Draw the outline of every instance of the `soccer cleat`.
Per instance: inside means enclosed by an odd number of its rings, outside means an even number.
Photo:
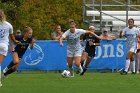
[[[88,70],[85,68],[84,68],[82,73],[80,73],[81,76],[85,74],[84,73]]]
[[[78,69],[76,72],[76,74],[79,74],[80,73]]]
[[[132,71],[128,71],[127,73],[130,74],[128,73],[132,73]]]
[[[3,73],[2,76],[2,78],[6,78],[5,79],[9,77]]]
[[[123,75],[127,75],[127,72],[123,70],[120,74]]]
[[[5,69],[4,67],[3,73],[6,73],[8,70],[7,66]]]
[[[83,69],[78,69],[76,72],[76,74],[80,74],[79,73],[81,74],[83,71]]]
[[[130,73],[134,75],[137,73],[135,72]]]
[[[2,87],[2,83],[0,81],[0,87]]]
[[[139,71],[136,71],[137,74],[139,74]]]

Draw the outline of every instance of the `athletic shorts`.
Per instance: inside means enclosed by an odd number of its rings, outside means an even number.
[[[0,54],[5,55],[3,56],[7,56],[8,50],[8,45],[4,43],[0,43]]]
[[[95,49],[91,49],[85,48],[85,51],[88,55],[88,57],[92,57],[90,58],[95,57]]]
[[[77,50],[73,50],[67,49],[67,57],[75,57],[83,55],[82,54],[82,50],[81,49]]]
[[[22,58],[24,54],[18,53],[17,51],[13,50],[12,53],[17,53],[19,58]]]
[[[136,53],[137,52],[137,48],[134,46],[135,47],[127,48],[128,51]]]

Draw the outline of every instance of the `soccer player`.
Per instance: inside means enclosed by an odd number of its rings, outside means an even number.
[[[132,70],[133,68],[132,74],[135,74],[135,68],[134,57],[134,53],[136,53],[137,49],[137,36],[139,36],[139,31],[134,25],[134,18],[133,20],[132,18],[128,20],[128,27],[124,28],[121,34],[123,34],[121,35],[126,37],[126,43],[128,54],[127,52],[126,60],[125,69],[123,71],[122,70],[120,74],[125,75],[127,74],[129,66],[130,66],[130,62],[132,62]]]
[[[70,77],[74,77],[74,71],[72,65],[73,67],[73,61],[75,61],[75,63],[77,66],[80,73],[82,73],[83,70],[80,63],[81,59],[81,53],[82,55],[81,47],[81,43],[80,38],[81,34],[90,33],[92,35],[98,36],[96,34],[90,31],[88,31],[81,29],[76,29],[76,25],[73,21],[71,24],[70,22],[70,29],[65,32],[60,39],[60,46],[63,46],[63,44],[62,40],[65,38],[66,38],[68,43],[67,48],[67,60],[69,68],[70,73]]]
[[[84,62],[85,61],[85,64],[83,68],[83,72],[81,73],[80,74],[80,75],[84,75],[84,74],[87,70],[88,66],[90,63],[92,59],[95,55],[96,46],[99,46],[100,45],[99,40],[103,38],[98,36],[99,37],[96,37],[90,34],[85,34],[85,37],[84,35],[83,40],[86,40],[86,43],[85,50],[82,55],[81,60],[81,66],[83,66]],[[89,29],[89,31],[94,32],[95,32],[95,27],[94,26],[90,26]],[[77,74],[79,73],[78,71]],[[86,59],[86,62],[85,60]]]
[[[33,37],[32,36],[33,31],[32,30],[30,27],[25,27],[24,30],[24,34],[25,32],[24,36],[23,36],[16,38],[19,42],[20,40],[20,43],[16,45],[13,51],[12,52],[13,61],[11,61],[9,65],[3,70],[4,76],[5,77],[10,74],[16,71],[17,71],[17,69],[20,63],[22,58],[28,47],[30,44],[30,49],[32,49],[34,45],[34,41],[35,41]]]
[[[13,29],[12,25],[8,22],[7,23],[6,18],[3,10],[0,9],[0,87],[2,85],[1,82],[1,67],[2,61],[3,61],[5,56],[6,56],[8,51],[9,37],[9,35],[11,39],[16,43],[18,43],[17,39],[16,41],[13,34]]]

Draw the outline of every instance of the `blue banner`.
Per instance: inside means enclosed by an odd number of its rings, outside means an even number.
[[[62,41],[64,42],[64,46],[63,47],[59,46],[59,42],[57,41],[36,41],[35,44],[34,48],[31,51],[28,47],[28,49],[25,54],[19,67],[19,70],[63,70],[69,68],[67,67],[66,50],[66,46],[67,42],[66,41]],[[124,40],[115,40],[111,41],[102,41],[100,42],[101,46],[96,47],[96,55],[89,66],[90,69],[116,69],[123,68],[124,66],[126,54],[126,41]],[[7,58],[6,56],[2,64],[2,69],[8,65],[12,60],[10,53],[8,53]]]

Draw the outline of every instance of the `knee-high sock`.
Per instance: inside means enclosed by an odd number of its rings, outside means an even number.
[[[131,61],[132,63],[132,72],[135,72],[135,61]]]
[[[128,72],[128,69],[130,65],[130,60],[126,60],[125,69],[126,72]]]
[[[16,71],[16,69],[14,68],[9,68],[11,69],[7,69],[9,70],[5,73],[3,74],[6,76]]]
[[[6,67],[9,69],[15,65],[13,61],[11,61],[9,65]]]
[[[1,83],[1,77],[2,79],[1,72],[1,63],[0,66],[0,85]]]

